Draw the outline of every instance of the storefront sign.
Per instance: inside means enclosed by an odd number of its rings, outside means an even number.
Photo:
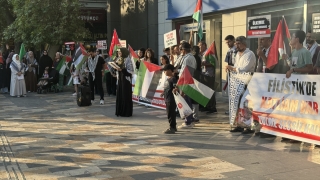
[[[315,33],[320,33],[320,13],[313,13],[312,16],[312,24],[313,28],[312,32]]]
[[[167,48],[171,47],[172,46],[177,45],[177,41],[176,30],[174,30],[169,32],[165,34],[164,35],[164,47]]]
[[[279,74],[275,74],[255,73],[249,83],[247,89],[240,102],[240,108],[238,112],[238,117],[237,121],[239,125],[248,126],[253,125],[254,121],[259,122],[262,127],[261,132],[275,135],[296,140],[320,145],[320,123],[319,104],[320,86],[319,88],[320,80],[316,79],[311,75],[293,75],[289,78],[286,78],[285,75]]]
[[[87,22],[100,23],[104,23],[106,18],[106,11],[103,9],[85,9],[81,10],[81,15],[79,16],[79,20],[80,19]]]
[[[266,15],[262,16],[248,17],[248,25],[247,38],[252,38],[267,37],[271,37],[271,15]]]
[[[198,27],[197,23],[195,23],[191,24],[181,25],[181,28],[183,32],[189,32],[194,31],[194,32],[198,31]],[[203,30],[206,30],[206,27],[205,29],[206,25],[206,21],[204,21],[203,26]]]
[[[97,41],[97,49],[102,49],[103,50],[107,49],[107,41],[105,40],[101,40]]]
[[[126,40],[120,40],[121,47],[126,48],[127,48]]]

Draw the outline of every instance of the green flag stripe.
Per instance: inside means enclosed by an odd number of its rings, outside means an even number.
[[[137,78],[135,85],[135,86],[133,94],[139,96],[141,91],[141,89],[143,85],[144,80],[147,69],[147,68],[143,62],[141,62],[140,65],[138,73]]]
[[[188,85],[179,85],[178,87],[186,94],[192,99],[194,100],[203,106],[206,107],[206,106],[210,99],[209,99],[202,94],[200,92]]]
[[[214,66],[215,66],[216,60],[216,58],[211,54],[210,54],[206,56],[205,59]]]

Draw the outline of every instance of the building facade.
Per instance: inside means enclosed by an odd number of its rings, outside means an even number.
[[[271,37],[275,32],[279,21],[284,15],[289,29],[291,33],[296,30],[300,29],[306,32],[311,31],[315,32],[318,42],[320,39],[320,0],[314,0],[244,0],[240,1],[228,0],[219,1],[207,0],[203,0],[204,26],[204,37],[203,39],[209,46],[214,40],[217,46],[218,58],[220,62],[218,67],[216,69],[216,82],[220,83],[216,91],[221,92],[226,82],[226,74],[224,70],[225,65],[224,61],[228,48],[224,41],[225,37],[230,34],[236,37],[242,35],[247,37],[248,23],[248,17],[257,16],[262,16],[271,15]],[[172,29],[177,29],[178,35],[180,39],[189,40],[191,29],[196,30],[192,17],[193,12],[195,8],[197,0],[167,0],[167,14],[166,21],[172,21]],[[249,48],[255,52],[257,48],[258,43],[258,38],[252,38],[248,40]],[[196,37],[197,32],[195,32],[194,41],[195,45],[199,40],[197,36]],[[159,26],[159,42],[160,40],[161,32]],[[159,14],[159,20],[162,20]],[[227,95],[224,91],[223,95]],[[319,17],[319,23],[317,20]]]

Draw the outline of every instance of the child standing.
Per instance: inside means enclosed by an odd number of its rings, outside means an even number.
[[[166,131],[163,132],[166,134],[173,134],[177,131],[176,124],[176,104],[174,99],[173,92],[172,92],[176,85],[177,81],[176,77],[174,77],[174,66],[170,64],[166,64],[162,69],[167,77],[167,79],[164,84],[164,91],[161,95],[161,97],[164,97],[166,105],[166,108],[167,116],[170,126]]]

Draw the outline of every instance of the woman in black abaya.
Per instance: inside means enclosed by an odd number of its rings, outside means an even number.
[[[129,52],[126,48],[121,48],[119,49],[118,50],[118,57],[115,61],[116,63],[120,68],[116,69],[117,71],[117,75],[118,81],[116,97],[116,110],[115,115],[117,116],[128,117],[132,116],[133,109],[132,94],[132,75],[134,72],[133,66],[130,58],[128,58]]]
[[[49,56],[47,51],[45,50],[44,49],[43,54],[40,59],[39,62],[39,77],[40,79],[43,75],[44,71],[48,66],[49,70],[48,71],[50,72],[52,68],[53,61],[51,57]]]

